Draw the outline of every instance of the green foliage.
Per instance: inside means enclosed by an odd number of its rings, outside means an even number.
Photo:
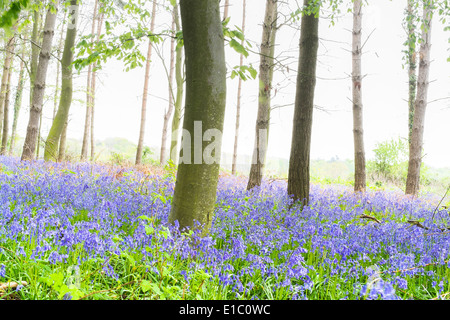
[[[374,160],[368,161],[367,166],[368,174],[374,179],[377,186],[382,186],[382,180],[385,182],[389,182],[403,186],[406,181],[408,168],[409,152],[408,142],[404,139],[398,138],[378,143],[373,151],[374,153]],[[422,161],[420,173],[420,182],[422,185],[426,185],[430,184],[432,180],[430,176],[429,169]]]
[[[398,137],[397,141],[393,139],[384,142],[378,143],[373,151],[374,153],[374,160],[368,162],[368,171],[379,175],[387,180],[394,181],[405,176],[405,168],[407,171],[408,153],[408,142]]]

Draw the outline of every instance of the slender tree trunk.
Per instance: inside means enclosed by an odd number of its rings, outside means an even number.
[[[414,117],[414,107],[415,101],[417,80],[416,71],[416,38],[414,18],[415,18],[414,5],[414,0],[407,0],[407,24],[408,38],[407,42],[408,50],[407,56],[408,60],[408,80],[409,84],[408,105],[408,143],[411,144],[411,139]]]
[[[34,20],[31,39],[31,50],[30,73],[30,106],[32,103],[32,99],[34,86],[37,70],[39,56],[40,48],[40,24],[41,26],[40,11],[33,11],[33,20]],[[34,2],[39,3],[39,0]]]
[[[178,221],[180,230],[186,228],[202,230],[202,235],[206,235],[211,227],[214,211],[220,162],[222,139],[220,134],[223,130],[226,96],[226,76],[224,40],[220,14],[219,1],[180,0],[180,4],[186,60],[186,93],[185,112],[183,126],[182,158],[178,167],[172,207],[169,217],[170,224]],[[208,141],[214,138],[214,147],[211,151]],[[193,144],[193,151],[188,155],[188,150]]]
[[[258,112],[256,121],[255,136],[255,143],[247,188],[249,190],[256,186],[261,185],[262,178],[264,169],[268,143],[268,136],[270,116],[270,106],[272,83],[274,60],[274,48],[276,32],[277,6],[277,0],[266,0],[266,7],[265,16],[263,28],[260,59],[259,82],[259,95]]]
[[[35,154],[38,134],[39,120],[42,110],[44,95],[46,75],[52,47],[52,42],[54,34],[54,30],[56,19],[56,12],[54,13],[49,9],[46,15],[42,45],[39,56],[39,60],[33,92],[32,102],[27,130],[21,158],[23,160],[31,160]],[[57,11],[57,1],[55,8]]]
[[[171,116],[173,112],[174,106],[174,101],[173,82],[175,63],[175,39],[172,38],[171,41],[170,61],[169,80],[169,105],[167,110],[164,115],[164,119],[163,126],[161,146],[160,155],[160,164],[165,165],[167,157],[167,138],[169,122]],[[176,28],[174,19],[173,17],[172,26],[172,31]]]
[[[22,97],[24,85],[24,74],[25,70],[24,66],[25,50],[25,40],[22,46],[22,50],[20,62],[18,83],[15,97],[14,106],[14,111],[12,129],[10,143],[9,152],[10,156],[13,152],[15,145],[15,141],[19,114],[22,102]]]
[[[86,95],[86,110],[83,136],[82,143],[81,155],[80,160],[84,162],[87,158],[88,152],[88,148],[90,132],[91,116],[92,100],[91,87],[92,69],[92,65],[89,65],[88,68],[87,78]],[[91,32],[92,37],[90,42],[93,43],[93,38],[95,31],[95,22],[97,15],[98,0],[96,0],[94,5],[94,9],[92,21]]]
[[[229,4],[229,0],[225,0],[224,9],[224,13],[223,20],[226,20],[228,18]]]
[[[46,141],[44,156],[45,161],[56,160],[58,159],[58,150],[59,142],[64,126],[67,121],[72,100],[72,96],[73,90],[71,65],[73,61],[73,50],[77,31],[76,26],[78,13],[77,0],[72,0],[70,3],[74,11],[69,13],[69,19],[72,23],[67,23],[67,28],[64,46],[64,49],[61,61],[62,77],[60,102]]]
[[[235,134],[234,147],[233,151],[232,166],[232,175],[236,175],[237,156],[238,144],[239,133],[240,121],[241,96],[242,84],[242,80],[239,76],[238,82],[237,105],[236,111]],[[243,0],[243,11],[242,24],[241,29],[243,34],[245,34],[246,7],[246,0]],[[240,67],[244,66],[243,65],[243,59],[244,57],[241,53],[240,58]],[[242,40],[241,45],[244,45],[244,40]]]
[[[9,108],[11,92],[10,87],[11,89],[11,80],[12,68],[10,68],[8,74],[7,90],[5,96],[4,109],[3,130],[1,148],[0,152],[2,155],[6,155],[7,145],[8,140],[9,118]],[[11,67],[13,63],[13,58],[11,61]]]
[[[178,46],[176,47],[175,64],[175,79],[177,87],[176,93],[176,97],[174,103],[174,114],[172,120],[170,152],[170,160],[172,160],[174,164],[178,164],[178,143],[180,136],[181,110],[183,97],[184,87],[183,64],[182,47]],[[177,32],[181,30],[180,22],[179,19],[178,6],[176,5],[173,10],[174,18]]]
[[[424,26],[422,29],[422,36],[420,48],[420,54],[419,71],[417,85],[417,96],[415,102],[414,119],[409,152],[409,159],[405,193],[408,195],[417,195],[419,190],[420,176],[420,169],[422,161],[423,141],[425,114],[427,103],[427,99],[429,80],[430,57],[431,41],[432,7],[433,6],[424,2],[423,15]]]
[[[145,132],[146,115],[148,92],[148,87],[150,71],[150,67],[152,50],[152,43],[149,38],[147,57],[146,62],[144,82],[143,97],[142,101],[141,116],[140,128],[136,156],[135,164],[138,165],[142,163],[143,148]],[[156,0],[153,0],[152,15],[151,23],[150,32],[153,33],[155,20],[156,16]]]
[[[319,39],[318,36],[319,18],[314,16],[314,14],[306,15],[302,15],[300,41],[300,47],[295,104],[291,150],[290,157],[288,179],[288,194],[293,196],[294,201],[301,201],[302,205],[309,205],[310,175],[310,152],[312,123],[314,100],[314,93],[316,81],[316,73],[317,55]],[[315,0],[304,0],[305,7]]]
[[[58,60],[56,62],[57,69],[56,78],[55,89],[54,102],[54,106],[52,120],[55,118],[58,106],[59,86],[59,81],[60,67],[61,65],[59,60],[61,60],[61,50],[63,50],[62,46],[63,46],[64,26],[65,21],[66,17],[66,12],[64,12],[63,23],[57,48],[58,53],[57,58],[58,56]]]
[[[6,41],[5,46],[5,58],[3,67],[3,71],[1,80],[0,93],[0,132],[3,132],[3,128],[4,122],[7,117],[6,115],[8,108],[6,101],[8,91],[8,85],[10,78],[10,70],[12,65],[14,48],[15,46],[15,38],[14,36]],[[3,147],[2,149],[2,155],[3,153]]]
[[[97,65],[95,61],[93,65],[91,84],[91,107],[90,126],[91,126],[90,130],[91,136],[90,134],[91,144],[91,150],[90,161],[94,161],[95,154],[95,150],[94,127],[94,122],[95,104],[96,82],[96,67]],[[97,41],[98,43],[101,33],[102,25],[103,23],[104,13],[101,13],[100,17],[98,18],[97,33]]]
[[[365,192],[366,186],[365,154],[363,132],[363,119],[362,88],[361,60],[362,52],[361,44],[362,24],[362,0],[354,0],[353,11],[352,53],[352,72],[353,114],[353,125],[354,147],[355,174],[354,189],[355,192]]]

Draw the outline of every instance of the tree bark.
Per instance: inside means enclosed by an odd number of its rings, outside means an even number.
[[[220,14],[219,1],[180,0],[180,4],[186,61],[186,93],[185,112],[183,126],[184,131],[182,148],[183,156],[178,168],[172,207],[169,217],[169,223],[179,222],[180,231],[186,227],[201,230],[202,235],[206,235],[211,227],[215,205],[217,185],[219,173],[222,139],[220,133],[215,138],[215,148],[211,154],[216,160],[211,163],[209,157],[204,157],[209,145],[203,140],[211,130],[222,132],[223,128],[226,96],[226,76],[224,40]],[[185,154],[188,145],[193,145],[193,151],[188,158]],[[200,131],[197,124],[201,125]]]
[[[229,4],[229,0],[225,0],[224,9],[224,13],[223,20],[226,20],[228,18]]]
[[[236,175],[237,156],[238,144],[239,135],[240,119],[241,97],[242,83],[242,79],[243,78],[239,77],[238,82],[237,104],[236,111],[235,134],[234,147],[233,151],[232,166],[232,175]],[[243,0],[243,11],[242,24],[241,29],[243,34],[245,34],[245,30],[246,8],[246,0]],[[244,57],[241,53],[240,58],[240,67],[244,66],[243,65],[243,59]],[[244,45],[244,40],[242,40],[240,45]]]
[[[49,9],[46,15],[42,45],[39,57],[39,61],[37,69],[35,82],[33,91],[32,104],[30,108],[30,113],[24,145],[21,160],[32,160],[35,153],[37,141],[39,121],[40,115],[41,115],[45,88],[45,83],[50,55],[52,47],[52,42],[54,34],[54,30],[56,19],[56,12],[52,13]],[[57,10],[58,1],[57,3],[56,1],[55,8]]]
[[[422,29],[422,36],[420,48],[420,54],[419,71],[417,85],[417,94],[415,102],[413,127],[411,137],[411,142],[409,148],[409,160],[405,194],[416,196],[419,190],[420,176],[420,169],[422,161],[423,141],[425,114],[427,103],[427,99],[429,80],[430,57],[431,41],[432,9],[431,5],[424,3],[423,16],[424,25]]]
[[[7,95],[9,91],[8,85],[10,78],[10,70],[12,65],[14,48],[15,46],[15,38],[14,36],[5,41],[5,56],[1,81],[0,92],[0,133],[4,134],[3,133],[4,119],[7,119],[8,106],[7,105]],[[1,153],[3,154],[3,147]]]
[[[25,70],[24,66],[25,48],[25,40],[22,46],[22,50],[20,62],[19,73],[18,83],[15,97],[14,106],[14,111],[12,128],[11,135],[9,150],[9,154],[12,155],[15,145],[15,141],[19,114],[22,102],[22,97],[24,85],[24,74]]]
[[[3,124],[3,130],[1,146],[0,154],[2,155],[6,155],[7,145],[8,139],[9,117],[9,108],[11,92],[11,80],[12,68],[8,69],[8,76],[6,92],[5,97],[4,108],[4,112],[3,117],[4,115]],[[13,62],[13,59],[11,59],[11,65],[12,67]],[[14,47],[11,48],[14,50]]]
[[[184,89],[183,68],[183,64],[182,47],[176,46],[175,65],[175,79],[177,87],[176,93],[176,97],[174,103],[174,114],[172,120],[170,152],[170,161],[171,159],[175,165],[178,161],[178,143],[180,136],[179,132],[181,120],[181,111]],[[180,22],[179,19],[178,6],[175,6],[173,11],[176,28],[177,32],[181,30]]]
[[[60,162],[64,161],[65,157],[66,143],[67,139],[67,135],[68,119],[67,119],[65,123],[61,134],[59,146],[58,158],[58,162]]]
[[[169,85],[169,105],[167,110],[164,115],[161,146],[160,155],[160,163],[165,166],[167,159],[167,140],[169,121],[172,115],[174,107],[174,101],[173,82],[175,63],[175,40],[173,37],[171,40],[170,60],[169,79],[168,78]],[[176,26],[175,25],[175,20],[173,17],[172,22],[172,30],[175,30]]]
[[[300,41],[300,48],[294,115],[292,139],[290,157],[288,177],[288,194],[292,196],[294,201],[301,201],[302,206],[309,205],[310,175],[310,154],[312,123],[314,100],[314,95],[316,80],[316,73],[317,55],[319,39],[318,36],[319,18],[314,16],[314,14],[306,15],[302,15]],[[304,0],[305,7],[314,1],[313,0]]]
[[[366,178],[365,159],[363,120],[362,87],[361,61],[362,51],[361,45],[362,23],[362,0],[354,0],[353,9],[353,21],[352,44],[352,74],[353,118],[354,153],[355,171],[354,192],[365,192],[366,188]]]
[[[414,18],[415,18],[414,7],[414,0],[407,0],[407,24],[408,38],[407,42],[408,50],[407,56],[408,60],[408,84],[409,82],[408,91],[408,144],[412,143],[411,142],[411,138],[414,119],[414,107],[415,101],[417,80],[416,69],[416,40]]]
[[[73,61],[73,49],[77,32],[76,25],[78,13],[78,8],[69,13],[69,20],[73,19],[74,23],[68,23],[67,28],[64,46],[64,49],[61,61],[61,73],[62,71],[61,80],[61,92],[59,105],[45,144],[44,159],[46,162],[51,160],[58,161],[58,149],[62,131],[67,121],[72,100],[73,88],[72,70],[71,65]],[[77,0],[72,0],[71,3],[72,8],[76,8]]]
[[[147,57],[146,62],[144,82],[143,96],[142,101],[141,114],[141,118],[139,136],[137,148],[135,164],[137,165],[141,164],[142,160],[144,139],[145,134],[146,112],[147,108],[148,88],[149,78],[150,72],[150,68],[152,49],[152,43],[149,38]],[[153,34],[156,15],[156,2],[157,1],[153,0],[152,13],[150,32]]]
[[[91,83],[92,73],[92,65],[89,65],[88,68],[87,78],[86,93],[86,112],[85,117],[84,130],[82,142],[82,146],[80,160],[82,161],[86,161],[88,153],[88,149],[90,133],[91,116],[92,102]],[[91,39],[91,44],[94,40],[95,27],[95,23],[97,15],[98,0],[96,0],[94,6],[93,16],[92,20],[91,31],[92,38]]]
[[[277,7],[277,0],[267,0],[262,36],[260,59],[259,78],[259,94],[258,111],[255,129],[255,141],[251,166],[247,188],[249,190],[261,184],[265,164],[268,142],[268,135],[269,127],[272,83],[274,62],[274,54],[276,31]]]
[[[95,116],[94,118],[95,109],[95,105],[96,83],[96,68],[97,64],[98,63],[94,62],[92,71],[91,88],[91,108],[90,113],[91,111],[90,120],[90,142],[91,150],[90,157],[90,161],[94,161],[95,155],[95,149],[94,128],[94,124]],[[102,25],[103,23],[104,13],[101,13],[98,19],[97,32],[97,41],[98,43],[101,33]]]
[[[30,71],[30,107],[32,104],[32,99],[35,80],[37,71],[38,63],[40,48],[40,34],[41,26],[40,11],[33,11],[33,20],[34,20],[31,39],[31,48]],[[39,0],[34,2],[39,3]]]

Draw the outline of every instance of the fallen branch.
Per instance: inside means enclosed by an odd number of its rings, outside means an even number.
[[[363,214],[359,216],[359,218],[366,219],[368,219],[376,222],[380,224],[381,222],[376,218],[372,216],[364,214]]]
[[[429,230],[429,228],[425,226],[424,226],[419,222],[421,221],[413,220],[408,220],[407,222],[412,225],[409,227],[415,226],[428,230]]]
[[[14,282],[0,283],[0,296],[2,296],[4,292],[8,289],[16,289],[19,285],[26,286],[28,282],[22,281],[20,283]]]

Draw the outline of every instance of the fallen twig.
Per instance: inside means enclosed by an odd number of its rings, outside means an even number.
[[[378,223],[381,223],[378,219],[372,216],[364,214],[363,214],[359,216],[359,218],[368,219],[374,221]]]
[[[407,222],[411,224],[410,228],[411,227],[414,225],[421,228],[428,230],[429,230],[429,228],[425,226],[424,226],[419,222],[421,221],[413,220],[408,220]]]

